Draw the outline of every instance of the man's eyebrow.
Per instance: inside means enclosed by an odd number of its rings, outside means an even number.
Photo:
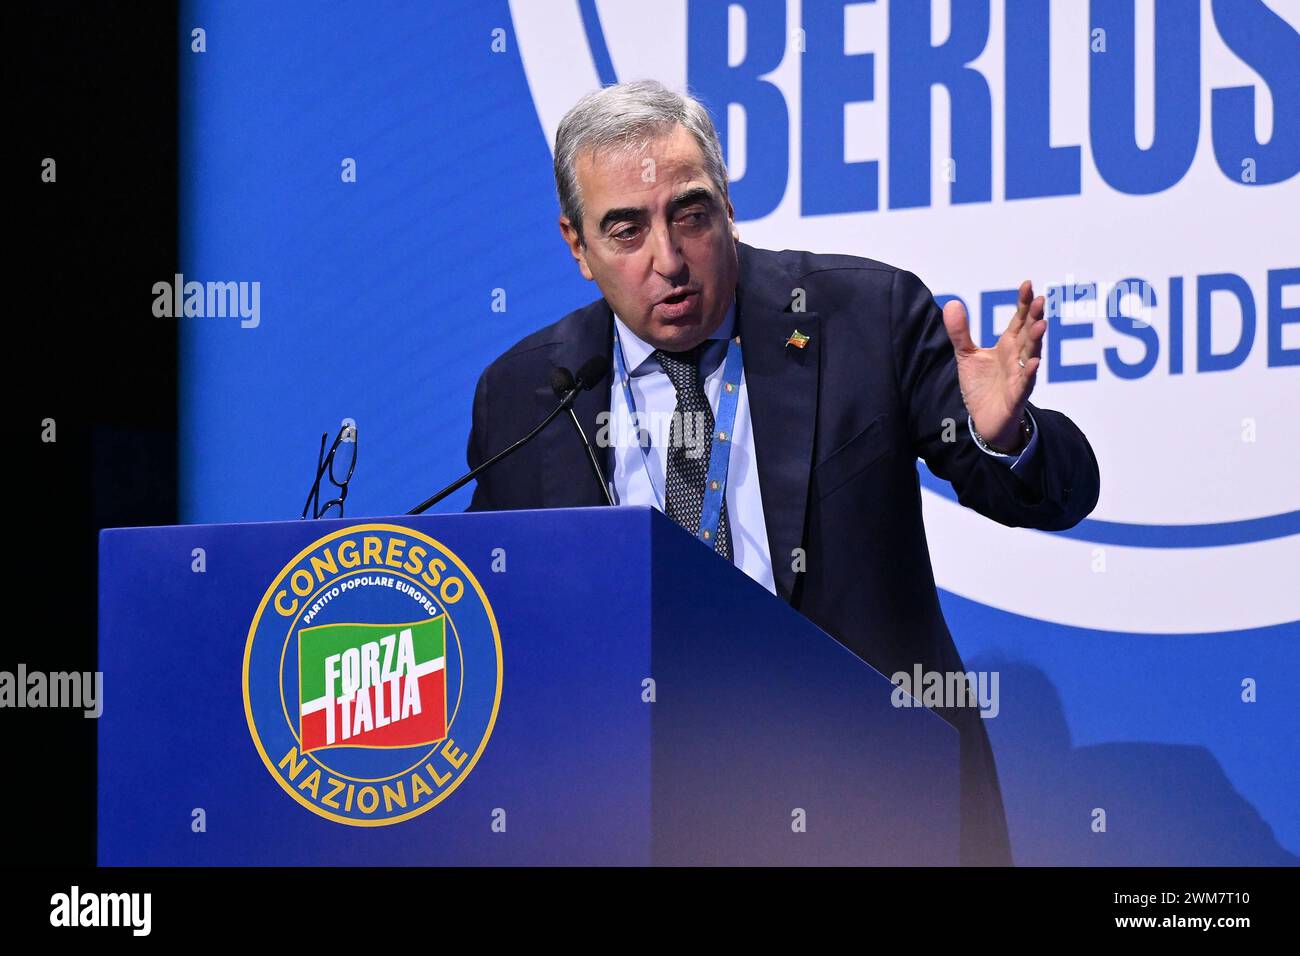
[[[623,221],[640,221],[646,219],[647,213],[645,209],[637,207],[624,207],[608,210],[601,219],[599,225],[599,231],[603,232],[612,224]]]
[[[672,206],[683,206],[702,202],[708,204],[714,204],[714,194],[707,187],[697,186],[686,190],[671,199]]]

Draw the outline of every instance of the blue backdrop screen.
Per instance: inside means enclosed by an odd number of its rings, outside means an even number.
[[[1103,491],[1095,514],[1066,536],[1003,528],[964,510],[923,470],[926,527],[946,615],[968,667],[1001,673],[1002,707],[988,726],[999,764],[1016,859],[1022,863],[1293,863],[1300,852],[1300,589],[1294,586],[1300,559],[1300,256],[1293,223],[1300,196],[1300,10],[1294,3],[996,0],[891,2],[519,0],[361,4],[195,2],[181,10],[181,283],[239,283],[244,313],[180,315],[182,521],[225,522],[297,518],[313,476],[321,433],[354,419],[360,445],[347,516],[399,515],[463,472],[474,384],[482,368],[517,339],[597,297],[559,238],[550,146],[563,111],[600,83],[651,76],[703,98],[722,136],[742,239],[758,246],[868,255],[917,272],[939,298],[962,298],[985,345],[1002,329],[1021,278],[1057,298],[1034,402],[1066,411],[1089,435],[1101,463]],[[439,506],[462,511],[468,487]]]

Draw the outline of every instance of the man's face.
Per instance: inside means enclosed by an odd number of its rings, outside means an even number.
[[[643,340],[667,351],[684,351],[705,340],[723,321],[734,295],[739,270],[731,203],[718,193],[706,172],[701,151],[689,132],[681,126],[650,142],[642,153],[580,155],[575,170],[582,200],[584,247],[572,222],[562,215],[559,226],[585,278],[594,280],[616,314]]]

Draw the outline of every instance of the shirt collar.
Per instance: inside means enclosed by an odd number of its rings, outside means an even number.
[[[618,315],[614,314],[615,326],[628,368],[628,374],[634,377],[659,371],[659,363],[654,357],[655,347],[638,336],[621,320]],[[721,325],[708,337],[708,341],[726,340],[732,336],[735,323],[735,301],[734,296]],[[713,364],[712,359],[718,349],[709,348],[702,363],[702,373],[705,363]]]

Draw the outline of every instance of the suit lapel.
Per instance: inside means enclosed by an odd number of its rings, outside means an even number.
[[[542,478],[543,507],[575,507],[604,505],[605,500],[568,415],[564,413],[536,438],[543,446],[544,471]],[[552,367],[564,367],[575,373],[585,361],[598,354],[612,359],[613,318],[605,300],[601,299],[573,315],[557,329],[558,337],[551,357]],[[608,470],[603,449],[595,445],[600,419],[609,415],[611,379],[608,375],[591,389],[579,393],[574,404],[574,410],[604,469]],[[543,416],[553,409],[558,400],[548,385],[543,385],[534,392],[539,416]]]
[[[763,269],[747,246],[740,244],[740,277],[736,310],[742,342],[747,394],[752,423],[763,510],[777,592],[789,602],[795,586],[792,551],[803,543],[816,418],[819,375],[820,319],[816,312],[790,312],[790,277],[773,269]],[[803,349],[785,344],[795,329],[810,337]]]

